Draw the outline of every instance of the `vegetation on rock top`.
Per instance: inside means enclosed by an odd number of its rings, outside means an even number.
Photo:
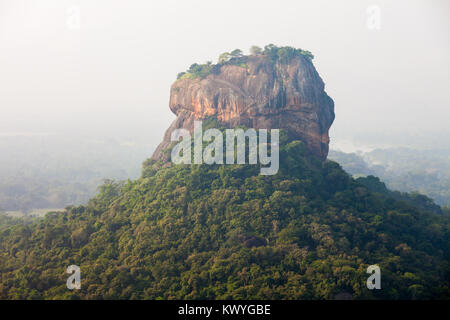
[[[248,57],[243,54],[242,50],[236,49],[232,51],[223,53],[219,56],[217,64],[213,64],[212,61],[202,64],[195,63],[190,66],[188,70],[177,75],[177,79],[188,79],[203,78],[210,74],[218,72],[223,65],[235,65],[247,68],[246,62]],[[311,52],[304,50],[295,48],[288,46],[279,47],[272,44],[268,44],[262,49],[257,46],[252,46],[250,49],[250,55],[262,55],[266,56],[274,63],[288,63],[293,58],[297,56],[301,56],[306,58],[311,61],[314,57]]]

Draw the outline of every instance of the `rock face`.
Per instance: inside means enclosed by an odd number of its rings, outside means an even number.
[[[324,92],[324,84],[310,60],[302,56],[296,56],[287,63],[275,63],[266,56],[261,54],[253,56],[244,57],[246,63],[240,66],[228,64],[223,65],[215,72],[201,79],[179,79],[171,86],[170,103],[170,109],[178,116],[166,132],[164,139],[153,154],[152,159],[157,160],[161,159],[166,161],[163,151],[170,143],[171,134],[174,129],[183,128],[193,131],[194,120],[201,120],[215,116],[225,127],[230,128],[240,125],[250,128],[261,129],[283,129],[287,132],[290,139],[302,140],[311,153],[321,159],[327,159],[329,139],[328,131],[334,119],[334,101]]]

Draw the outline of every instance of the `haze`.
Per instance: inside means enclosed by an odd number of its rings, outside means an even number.
[[[131,140],[140,139],[156,147],[174,116],[168,108],[169,89],[177,74],[196,62],[216,61],[220,53],[238,48],[246,53],[251,45],[263,46],[270,43],[293,46],[309,50],[315,55],[314,64],[326,84],[326,91],[335,101],[336,119],[330,133],[332,147],[355,145],[360,147],[369,146],[403,145],[423,148],[449,147],[450,88],[450,3],[446,1],[280,1],[209,1],[79,0],[0,0],[0,135],[29,134],[62,134],[109,137]],[[369,29],[367,8],[373,4],[380,8],[380,29]]]

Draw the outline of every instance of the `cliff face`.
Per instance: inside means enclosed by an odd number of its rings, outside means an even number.
[[[288,134],[289,138],[303,141],[311,153],[323,160],[327,158],[329,139],[328,131],[334,119],[334,101],[324,92],[324,84],[311,62],[306,57],[298,56],[291,59],[289,63],[273,63],[266,55],[246,56],[244,66],[230,65],[224,65],[218,70],[202,79],[179,79],[171,86],[170,103],[170,109],[178,116],[166,132],[163,142],[159,145],[152,158],[155,160],[164,159],[163,151],[170,143],[171,134],[174,129],[183,128],[193,131],[194,120],[200,120],[213,116],[223,123],[225,127],[232,128],[239,125],[257,129],[284,129]]]

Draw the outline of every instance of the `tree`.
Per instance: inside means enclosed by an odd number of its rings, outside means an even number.
[[[295,48],[286,46],[284,47],[278,48],[277,52],[278,60],[279,62],[283,63],[287,63],[294,57],[298,54],[298,52]]]
[[[273,51],[275,51],[279,48],[273,44],[269,44],[265,46],[264,49],[264,54],[267,54]]]
[[[201,66],[199,64],[195,63],[193,63],[188,70],[188,72],[194,74],[201,71]]]
[[[229,61],[231,57],[230,53],[226,52],[220,55],[218,59],[218,63],[221,64],[225,63]]]
[[[257,55],[262,53],[262,51],[261,47],[254,45],[250,48],[250,53],[253,55]]]
[[[311,60],[315,57],[314,56],[311,52],[306,50],[303,50],[302,49],[301,54]]]
[[[238,49],[234,49],[236,50],[233,50],[230,54],[232,58],[238,58],[243,56],[243,54],[242,50]]]

